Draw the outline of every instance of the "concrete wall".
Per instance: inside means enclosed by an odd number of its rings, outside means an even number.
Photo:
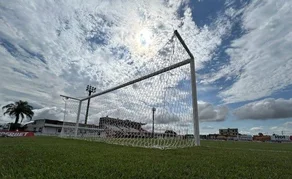
[[[61,132],[61,128],[52,127],[48,127],[46,125],[43,129],[42,133],[51,134],[57,134]],[[60,132],[58,132],[59,129]]]

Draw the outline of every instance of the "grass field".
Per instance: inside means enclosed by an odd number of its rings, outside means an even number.
[[[68,139],[64,139],[53,137],[33,137],[31,138],[0,138],[0,178],[88,178],[213,178],[292,178],[292,143],[288,144],[268,143],[244,142],[202,141],[202,146],[192,148],[164,150],[128,147],[95,142]]]

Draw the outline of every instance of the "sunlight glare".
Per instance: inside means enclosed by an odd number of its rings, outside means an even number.
[[[142,29],[138,35],[138,38],[140,45],[146,47],[150,45],[151,43],[152,37],[153,35],[150,30],[149,30],[145,28],[143,29]]]

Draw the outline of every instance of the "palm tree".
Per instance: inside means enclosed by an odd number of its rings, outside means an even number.
[[[33,107],[27,104],[29,103],[21,100],[14,103],[9,104],[3,107],[2,106],[2,110],[6,109],[6,112],[5,110],[4,115],[7,114],[12,117],[13,115],[16,119],[15,118],[15,123],[16,125],[19,121],[19,117],[21,117],[21,123],[23,120],[25,114],[31,121],[33,114],[34,116]]]

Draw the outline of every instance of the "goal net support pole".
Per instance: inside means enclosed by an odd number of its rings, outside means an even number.
[[[199,127],[198,107],[197,98],[196,80],[195,71],[195,66],[194,59],[191,59],[190,65],[191,71],[191,76],[192,94],[192,99],[193,109],[194,131],[195,144],[196,146],[200,146],[200,142]]]
[[[75,137],[76,139],[78,135],[78,131],[80,116],[82,103],[81,99],[79,102],[78,109],[77,117],[75,129]]]
[[[200,146],[200,145],[199,125],[198,108],[197,95],[196,78],[195,69],[195,63],[193,54],[190,51],[184,41],[176,29],[174,32],[174,33],[180,42],[183,46],[190,57],[190,61],[191,77],[192,96],[193,114],[194,135],[194,137],[196,146]]]
[[[80,117],[82,102],[82,100],[74,97],[63,95],[59,95],[64,98],[65,98],[65,100],[71,99],[79,102],[78,107],[77,117],[75,127],[74,135],[76,138],[78,134],[79,122]],[[64,128],[65,122],[66,106],[66,100],[65,102],[65,108],[64,115],[63,126]],[[63,130],[62,128],[62,133],[63,131]]]

